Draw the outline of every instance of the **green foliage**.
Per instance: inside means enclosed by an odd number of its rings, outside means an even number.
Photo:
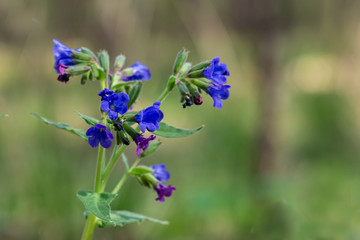
[[[162,122],[160,122],[159,125],[160,126],[158,130],[154,131],[153,133],[158,136],[170,138],[178,138],[190,136],[198,132],[205,127],[204,126],[204,125],[196,129],[185,129],[177,128]]]
[[[97,119],[86,115],[79,112],[80,111],[75,111],[81,118],[85,120],[85,121],[88,125],[93,126],[96,124],[99,124],[100,122],[101,121]]]
[[[101,193],[97,193],[93,191],[88,191],[82,190],[84,191],[79,191],[77,195],[78,197],[83,203],[86,209],[92,213],[97,217],[103,220],[107,221],[111,221],[110,212],[110,204],[113,199],[118,195],[116,194],[103,192]]]
[[[111,218],[111,222],[107,221],[101,221],[98,223],[99,227],[108,227],[119,226],[121,227],[127,224],[132,223],[140,223],[145,220],[165,225],[169,224],[168,221],[164,221],[160,220],[140,214],[128,211],[111,211],[110,214]]]
[[[159,147],[162,143],[160,141],[156,140],[151,142],[150,143],[148,147],[145,151],[141,153],[140,157],[143,158],[155,152]]]
[[[60,129],[65,130],[79,136],[85,140],[86,140],[87,142],[88,138],[83,130],[79,129],[76,129],[71,126],[67,124],[56,122],[50,120],[35,113],[32,113],[33,115],[37,117],[45,123],[51,125],[52,125]]]

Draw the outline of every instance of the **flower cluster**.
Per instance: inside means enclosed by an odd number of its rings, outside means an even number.
[[[54,39],[53,53],[55,61],[54,66],[55,72],[59,75],[57,80],[67,83],[72,76],[81,75],[81,85],[89,81],[98,80],[102,89],[97,95],[101,97],[100,102],[101,120],[81,115],[90,126],[85,135],[81,132],[82,137],[87,139],[90,146],[94,148],[100,146],[104,148],[110,148],[115,137],[117,145],[121,145],[124,147],[116,146],[110,162],[118,160],[113,158],[119,157],[126,146],[133,142],[137,145],[136,154],[139,158],[124,176],[135,175],[142,184],[153,189],[158,194],[156,201],[164,202],[166,197],[170,197],[176,188],[171,185],[166,186],[164,183],[170,179],[170,173],[166,169],[165,163],[136,169],[138,161],[155,151],[159,144],[159,140],[152,142],[158,136],[166,137],[165,131],[174,131],[172,137],[177,135],[181,130],[161,123],[165,115],[160,109],[161,103],[176,86],[179,91],[183,108],[193,105],[201,105],[203,101],[201,94],[205,91],[214,101],[213,106],[219,109],[223,106],[222,100],[228,99],[230,86],[226,85],[229,72],[226,63],[220,63],[219,57],[193,65],[187,61],[189,51],[181,50],[174,61],[173,74],[169,79],[166,88],[160,97],[150,106],[144,109],[136,110],[136,102],[139,96],[143,82],[151,79],[151,73],[147,66],[137,61],[129,67],[123,68],[126,59],[124,55],[118,55],[115,59],[114,66],[111,70],[109,54],[104,50],[96,54],[84,47],[73,49],[69,48],[59,41]],[[105,167],[105,172],[111,164]],[[152,134],[144,136],[150,132]],[[106,179],[101,179],[106,183]]]

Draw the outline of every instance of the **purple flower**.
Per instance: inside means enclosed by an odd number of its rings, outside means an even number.
[[[100,141],[101,146],[105,148],[109,148],[111,146],[113,137],[112,133],[106,129],[106,126],[99,124],[95,124],[95,125],[87,130],[86,135],[86,136],[90,137],[88,139],[90,146],[94,148],[98,146]]]
[[[164,196],[165,197],[170,197],[172,195],[172,191],[176,190],[176,188],[172,186],[171,185],[167,186],[159,182],[157,183],[157,187],[154,187],[154,189],[157,193],[158,194],[158,198],[156,198],[157,201],[164,202],[165,200]]]
[[[154,171],[153,170],[153,175],[154,175],[156,179],[162,182],[164,182],[168,181],[170,177],[170,173],[166,169],[165,170],[166,166],[165,164],[156,164],[158,165],[153,165],[152,168]]]
[[[205,77],[211,80],[215,83],[218,84],[222,84],[226,82],[226,76],[229,76],[229,71],[227,70],[227,66],[225,63],[221,63],[219,64],[220,59],[221,58],[217,57],[213,59],[211,65],[204,70],[203,73]]]
[[[64,82],[66,83],[69,79],[70,75],[65,73],[65,69],[66,69],[70,66],[75,65],[75,64],[72,60],[72,55],[73,53],[71,49],[59,41],[55,39],[53,39],[54,44],[53,49],[54,57],[55,61],[54,68],[56,72],[57,73],[61,75],[58,78],[59,81]]]
[[[137,62],[132,65],[131,66],[134,72],[133,75],[129,76],[123,76],[122,79],[124,81],[143,80],[146,81],[150,79],[151,78],[151,74],[149,69],[143,64],[139,62]]]
[[[110,90],[106,89],[102,90],[98,95],[102,97],[101,105],[101,109],[105,112],[108,113],[110,120],[114,121],[118,119],[118,114],[124,114],[127,110],[127,105],[126,105],[129,101],[129,96],[125,93],[114,93]]]
[[[222,101],[220,100],[226,100],[229,96],[229,88],[232,86],[226,85],[213,85],[208,88],[207,93],[212,97],[214,102],[213,106],[219,109],[221,109],[223,105]]]
[[[143,133],[146,129],[151,132],[153,132],[159,128],[159,124],[158,124],[163,118],[163,114],[161,110],[160,111],[160,106],[161,102],[157,101],[153,104],[153,106],[147,108],[136,115],[135,119],[139,124],[140,128]]]
[[[149,136],[151,137],[146,138],[139,134],[135,136],[133,140],[134,140],[137,146],[136,153],[139,157],[141,153],[141,150],[144,151],[148,148],[149,144],[150,141],[155,139],[157,137],[153,135]]]

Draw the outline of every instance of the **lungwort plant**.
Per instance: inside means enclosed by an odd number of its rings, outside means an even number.
[[[174,194],[177,188],[167,183],[170,178],[170,174],[165,165],[161,164],[151,166],[141,165],[143,159],[156,151],[161,143],[158,137],[167,138],[178,138],[190,136],[200,131],[202,127],[195,129],[181,129],[162,122],[164,114],[160,106],[175,87],[179,90],[182,108],[203,104],[202,95],[207,94],[213,99],[213,106],[219,109],[223,106],[222,100],[228,99],[230,86],[226,84],[229,73],[226,64],[220,62],[219,57],[193,65],[187,61],[188,51],[182,50],[177,54],[172,73],[167,82],[164,90],[158,98],[145,109],[138,109],[136,102],[140,94],[143,84],[151,79],[151,73],[147,66],[137,61],[129,67],[125,67],[125,56],[120,54],[116,57],[112,68],[110,68],[110,59],[107,51],[101,51],[97,54],[84,47],[72,49],[57,40],[54,40],[53,52],[55,57],[54,71],[59,74],[57,80],[64,83],[71,82],[74,76],[80,76],[82,85],[92,81],[98,81],[100,85],[99,94],[92,96],[99,99],[99,106],[93,106],[100,110],[98,117],[91,117],[79,112],[79,116],[90,126],[87,130],[76,129],[69,125],[49,120],[44,117],[34,114],[39,119],[48,124],[75,134],[87,141],[92,148],[98,148],[97,162],[94,189],[78,191],[77,195],[84,205],[86,222],[83,233],[82,239],[92,239],[93,234],[96,227],[123,226],[129,223],[146,220],[162,224],[167,224],[167,222],[128,211],[111,209],[110,204],[117,197],[122,186],[129,177],[135,177],[140,184],[154,191],[156,201],[163,202]],[[125,166],[125,171],[115,187],[111,191],[107,185],[108,180],[113,168],[120,158]],[[136,144],[136,157],[130,166],[124,152],[130,144]],[[107,160],[106,153],[112,146],[112,152]]]

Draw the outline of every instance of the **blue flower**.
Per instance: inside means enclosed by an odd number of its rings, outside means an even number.
[[[101,91],[98,95],[101,96],[101,101],[106,100],[108,100],[108,97],[113,94],[115,93],[113,91],[106,88],[105,89]]]
[[[63,69],[69,66],[75,65],[72,61],[72,56],[71,56],[73,53],[71,49],[59,41],[55,39],[53,39],[53,41],[55,45],[53,46],[53,50],[55,61],[54,67],[56,72],[59,74],[63,74]]]
[[[153,175],[154,175],[156,179],[162,182],[164,182],[168,181],[170,177],[170,173],[166,169],[165,170],[166,166],[165,164],[156,164],[158,165],[154,165],[151,167],[154,171],[153,170]]]
[[[154,187],[154,189],[157,193],[158,194],[158,198],[156,198],[157,201],[164,202],[165,200],[164,196],[165,197],[170,197],[172,195],[172,191],[176,190],[176,188],[172,186],[171,185],[167,186],[159,182],[158,182],[156,187]]]
[[[106,126],[99,124],[95,124],[95,125],[87,130],[86,135],[86,136],[90,137],[88,139],[90,146],[94,148],[98,146],[100,141],[101,146],[105,148],[109,148],[111,146],[113,137],[112,133],[110,131],[106,130]]]
[[[219,64],[220,59],[221,58],[217,57],[213,59],[211,65],[204,70],[203,73],[205,77],[211,80],[215,83],[218,84],[222,84],[226,82],[227,81],[226,76],[229,76],[229,71],[227,70],[227,66],[225,63],[221,63]]]
[[[155,139],[157,137],[153,135],[149,136],[151,137],[146,138],[139,134],[135,136],[133,140],[134,140],[137,146],[136,153],[139,157],[141,153],[141,150],[144,151],[148,148],[149,144],[150,141]]]
[[[153,132],[159,128],[159,124],[158,124],[163,118],[163,114],[161,110],[160,111],[160,106],[161,102],[160,101],[156,101],[153,105],[154,106],[149,107],[137,114],[135,118],[136,122],[138,122],[141,130],[143,133],[147,129],[148,131]]]
[[[150,79],[151,78],[151,74],[149,69],[143,64],[139,62],[135,62],[131,67],[132,68],[134,72],[133,75],[129,76],[123,76],[122,79],[124,81],[143,80],[146,81]]]
[[[110,120],[114,121],[118,119],[118,114],[124,114],[127,110],[127,105],[126,105],[129,101],[129,96],[125,93],[113,93],[111,90],[105,89],[98,94],[98,95],[102,97],[101,105],[101,109],[105,112],[108,113],[108,118],[109,116]]]
[[[213,106],[219,109],[221,109],[223,105],[222,101],[220,100],[226,100],[229,96],[229,88],[232,86],[226,85],[216,85],[214,84],[208,88],[207,93],[212,97],[214,102]]]

